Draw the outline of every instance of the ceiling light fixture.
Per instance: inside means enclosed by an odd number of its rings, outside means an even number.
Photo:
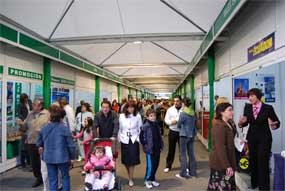
[[[144,42],[140,41],[135,41],[132,43],[137,44],[142,44]]]

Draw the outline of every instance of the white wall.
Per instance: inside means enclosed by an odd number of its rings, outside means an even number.
[[[242,77],[250,78],[250,88],[255,87],[255,82],[256,74],[274,74],[275,78],[276,92],[276,102],[271,104],[273,105],[283,124],[285,119],[284,112],[284,102],[285,92],[284,88],[281,88],[285,79],[283,75],[284,73],[284,65],[275,64],[275,65],[258,70],[253,68],[258,65],[267,64],[261,59],[254,60],[254,63],[247,63],[247,51],[249,47],[273,32],[275,32],[275,49],[285,46],[285,10],[285,0],[272,0],[270,1],[251,1],[242,9],[237,18],[235,18],[228,28],[229,39],[216,47],[215,56],[215,61],[216,65],[215,72],[215,78],[217,79],[227,74],[231,75],[233,73],[239,77]],[[275,152],[285,149],[285,141],[281,138],[285,133],[284,127],[278,130],[273,132],[273,144],[272,151]],[[234,100],[235,118],[236,122],[241,114],[242,115],[244,105],[247,100]],[[216,84],[215,93],[222,92],[222,88],[221,84]],[[232,92],[226,91],[233,88],[225,88],[224,93],[228,96],[232,96]],[[225,82],[224,86],[230,86],[229,81]],[[249,70],[251,65],[253,70],[256,71]],[[239,73],[244,74],[240,76]]]
[[[52,61],[51,68],[51,75],[57,77],[71,80],[75,81],[75,75],[76,69],[72,68],[68,66],[58,62]]]
[[[76,71],[75,76],[75,106],[79,106],[80,105],[80,101],[83,100],[93,106],[94,106],[95,96],[95,79],[94,75],[80,71]]]
[[[38,73],[43,74],[43,58],[34,54],[24,51],[15,47],[9,46],[3,43],[1,46],[3,45],[3,51],[4,55],[3,58],[4,64],[2,64],[6,67],[10,67],[19,69]],[[15,80],[23,82],[34,82],[38,83],[42,81],[25,78],[13,76],[8,76],[8,80]]]
[[[128,99],[128,93],[129,95],[128,87],[127,87],[123,85],[122,84],[120,90],[121,88],[121,99],[124,98]]]
[[[216,71],[215,74],[216,78],[242,65],[247,64],[247,49],[254,44],[268,35],[275,31],[275,47],[276,49],[285,45],[285,34],[284,36],[285,28],[285,1],[281,0],[273,0],[269,1],[250,1],[246,7],[240,12],[238,17],[234,19],[234,20],[229,27],[229,33],[228,31],[229,39],[221,45],[223,46],[217,48],[215,54]]]
[[[101,94],[108,98],[110,102],[111,101],[115,99],[117,100],[118,96],[117,91],[117,84],[111,81],[109,81],[105,79],[101,78],[100,85],[100,90]],[[103,99],[103,97],[100,98]]]

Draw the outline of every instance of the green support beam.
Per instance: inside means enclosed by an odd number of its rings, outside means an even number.
[[[212,147],[212,134],[211,136],[212,123],[214,115],[214,88],[215,70],[215,60],[214,51],[213,47],[211,47],[208,52],[208,60],[207,62],[208,66],[208,70],[209,88],[209,99],[210,113],[209,122],[208,139],[208,150],[211,151]]]
[[[131,89],[132,88],[128,87],[128,94],[131,95]]]
[[[187,80],[185,80],[184,83],[184,98],[187,97],[187,89],[186,91],[187,87],[186,89],[187,84]]]
[[[99,76],[95,76],[95,111],[96,113],[99,112],[100,106],[100,78]]]
[[[192,105],[192,109],[195,109],[195,94],[194,81],[195,79],[193,75],[190,77],[190,92],[191,96],[189,97],[191,97]]]
[[[121,84],[117,83],[117,94],[118,98],[118,102],[119,104],[121,100],[121,96],[120,93],[121,95],[120,85]]]
[[[47,109],[51,104],[51,60],[47,58],[44,58],[43,63],[43,97],[45,105],[43,106]]]
[[[137,101],[138,99],[138,90],[136,88],[135,92],[136,94],[135,93],[136,96]]]

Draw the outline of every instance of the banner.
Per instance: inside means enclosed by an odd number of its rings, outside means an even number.
[[[274,32],[272,33],[261,40],[250,47],[248,49],[248,62],[250,62],[267,54],[271,52],[275,49],[275,34]]]
[[[22,77],[27,78],[39,80],[42,80],[43,78],[42,74],[37,73],[23,70],[14,68],[10,68],[9,66],[8,70],[8,74],[14,76]]]

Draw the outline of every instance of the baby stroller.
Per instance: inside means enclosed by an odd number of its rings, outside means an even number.
[[[96,138],[90,142],[91,146],[91,147],[89,155],[88,160],[90,160],[91,154],[94,150],[95,148],[99,146],[104,147],[106,151],[106,155],[112,159],[115,163],[116,158],[118,157],[118,153],[116,149],[116,143],[112,139],[104,138]],[[96,171],[103,171],[107,170],[112,172],[112,177],[108,187],[109,190],[113,190],[122,191],[122,184],[120,179],[116,175],[116,170],[114,169],[107,169],[103,166],[95,166],[94,169]],[[103,190],[104,181],[101,179],[96,178],[92,186],[89,182],[89,181],[92,176],[91,173],[87,172],[85,177],[84,186],[84,191],[103,191],[104,189]]]

